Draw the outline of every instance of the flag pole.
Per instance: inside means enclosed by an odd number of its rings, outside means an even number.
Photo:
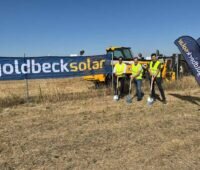
[[[176,75],[178,81],[179,77],[179,58],[178,54],[176,54],[177,66],[177,71],[176,69],[177,73],[177,77]]]
[[[111,62],[112,66],[112,90],[114,94],[114,76],[113,73],[114,75],[113,71],[114,67],[113,58],[113,51],[112,54],[112,64]]]

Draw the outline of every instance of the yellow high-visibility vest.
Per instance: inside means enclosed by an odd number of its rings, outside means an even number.
[[[125,63],[119,64],[118,62],[115,66],[115,70],[116,68],[115,73],[119,78],[121,76],[122,77],[125,71],[126,65]]]
[[[160,61],[156,61],[156,62],[153,67],[153,61],[151,61],[150,64],[150,70],[153,75],[157,75],[156,74],[158,70],[158,66],[161,64]],[[161,77],[161,72],[160,70],[156,77],[159,77],[157,78]]]
[[[132,74],[134,76],[137,75],[140,72],[140,74],[136,77],[136,79],[142,79],[143,69],[142,69],[142,65],[140,64],[139,63],[136,66],[135,64],[132,64]],[[142,69],[142,70],[141,69]],[[141,72],[140,71],[141,71]]]

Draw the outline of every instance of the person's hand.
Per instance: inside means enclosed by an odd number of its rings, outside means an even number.
[[[135,78],[132,74],[131,77],[132,82]]]

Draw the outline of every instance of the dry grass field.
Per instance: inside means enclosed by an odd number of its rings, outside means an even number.
[[[141,102],[137,102],[134,97],[132,104],[127,104],[124,99],[117,102],[113,102],[111,90],[106,88],[94,89],[92,83],[86,82],[79,78],[74,79],[42,80],[29,81],[30,98],[28,103],[24,101],[25,92],[25,85],[24,81],[19,81],[1,82],[0,87],[1,94],[0,99],[0,170],[26,170],[30,169],[57,170],[144,170],[149,169],[162,170],[189,170],[191,169],[196,170],[200,169],[200,88],[192,77],[183,78],[185,79],[170,83],[165,83],[168,104],[164,105],[157,100],[151,107],[147,105],[146,101],[148,94],[148,86],[144,85],[145,96]]]

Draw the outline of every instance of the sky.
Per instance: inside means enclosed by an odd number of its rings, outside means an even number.
[[[165,55],[170,55],[173,53],[180,53],[174,43],[175,39],[183,35],[189,35],[196,39],[200,37],[200,21],[199,17],[200,11],[200,0],[0,0],[0,56],[22,56],[26,53],[26,56],[44,56],[46,55],[61,56],[72,54],[78,54],[80,50],[85,50],[85,55],[92,55],[105,54],[108,46],[127,46],[132,48],[134,55],[141,53],[145,56],[149,56],[152,53],[158,50]]]

